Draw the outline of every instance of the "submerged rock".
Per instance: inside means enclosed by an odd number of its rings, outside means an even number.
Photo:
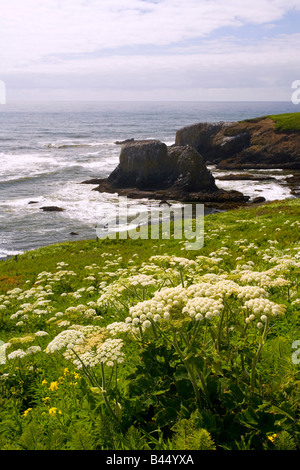
[[[43,206],[45,207],[41,207],[40,209],[46,212],[59,212],[64,211],[64,209],[56,206]]]
[[[266,201],[265,197],[261,196],[259,196],[254,198],[253,198],[252,202],[255,204],[260,203],[262,203]]]

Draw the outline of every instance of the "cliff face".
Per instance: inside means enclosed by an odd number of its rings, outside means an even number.
[[[175,141],[176,145],[190,145],[201,153],[206,163],[216,164],[217,168],[223,169],[276,168],[300,169],[300,131],[281,131],[277,129],[274,121],[268,117],[264,119],[255,119],[241,122],[227,123],[201,123],[186,127],[177,131]]]

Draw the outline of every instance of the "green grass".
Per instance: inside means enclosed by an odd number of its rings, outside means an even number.
[[[284,131],[300,131],[300,112],[296,112],[298,113],[289,113],[274,115],[268,115],[252,119],[248,119],[244,121],[247,122],[258,122],[262,120],[267,118],[271,118],[275,123],[276,125],[276,129]]]
[[[267,117],[269,117],[275,121],[276,125],[276,129],[279,129],[285,131],[300,131],[300,112],[296,113],[289,113],[277,115],[271,115]]]

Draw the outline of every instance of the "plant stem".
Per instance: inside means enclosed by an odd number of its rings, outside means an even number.
[[[217,350],[220,351],[221,343],[221,338],[222,328],[224,316],[225,308],[223,308],[221,315],[219,326],[218,332],[217,345]]]
[[[251,376],[251,385],[252,393],[254,392],[255,386],[256,367],[260,357],[261,351],[266,340],[267,335],[268,323],[268,319],[265,324],[264,330],[256,353],[252,361]]]
[[[194,372],[193,369],[189,363],[185,358],[178,344],[178,343],[174,333],[173,336],[173,345],[176,351],[180,357],[183,363],[187,370],[190,380],[192,384],[197,404],[200,405],[200,397],[199,390],[196,383],[196,377]]]
[[[101,361],[101,365],[102,385],[102,394],[106,408],[118,428],[121,428],[120,423],[112,409],[109,402],[107,395],[106,385],[105,378],[104,366],[102,362]]]
[[[179,268],[181,283],[183,288],[185,287],[183,275],[183,269],[181,268]]]

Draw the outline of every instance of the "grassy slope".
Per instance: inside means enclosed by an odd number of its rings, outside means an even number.
[[[258,122],[263,119],[270,118],[276,123],[276,129],[284,131],[300,131],[300,112],[296,112],[298,113],[289,113],[274,115],[268,115],[252,119],[248,119],[244,121],[246,122]]]
[[[297,113],[289,113],[277,115],[270,115],[269,117],[274,120],[276,124],[276,128],[281,130],[288,131],[300,131],[300,114],[299,112]]]

